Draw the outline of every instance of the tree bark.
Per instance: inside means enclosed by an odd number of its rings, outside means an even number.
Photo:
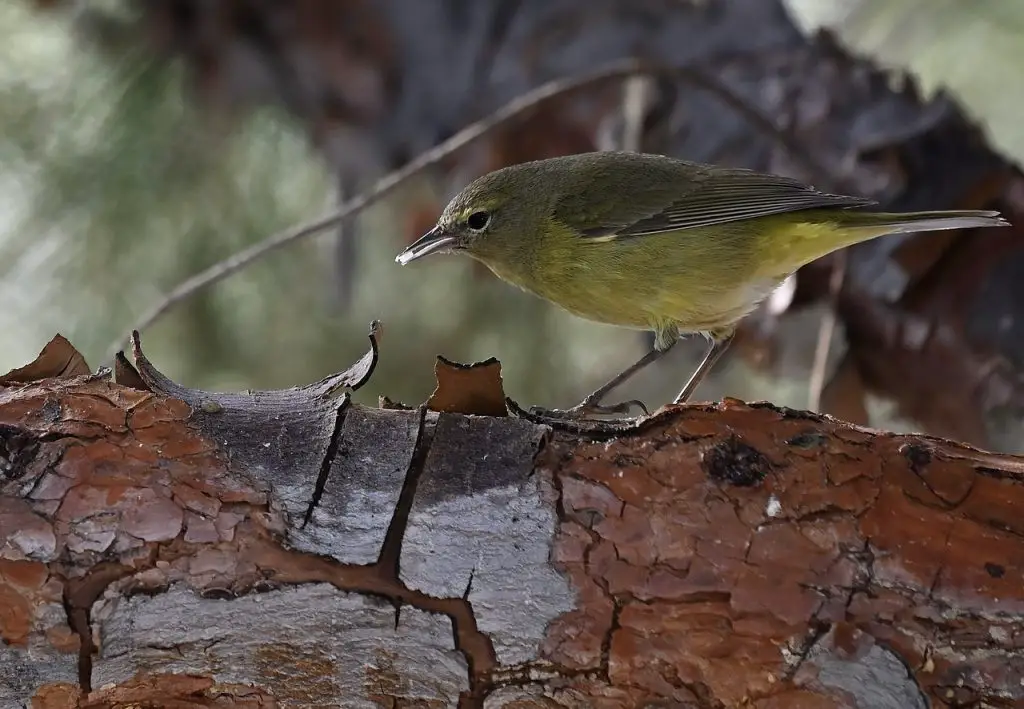
[[[816,415],[735,401],[667,408],[635,426],[561,427],[512,416],[476,416],[451,411],[371,409],[330,392],[365,384],[376,359],[376,342],[351,371],[293,390],[222,395],[185,389],[164,378],[137,352],[138,376],[122,360],[116,382],[98,374],[0,381],[0,700],[3,706],[62,707],[707,707],[907,709],[921,707],[1024,707],[1024,461],[929,437],[886,434]]]

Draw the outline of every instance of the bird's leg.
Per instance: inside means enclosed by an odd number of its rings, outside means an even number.
[[[734,331],[721,335],[713,334],[711,343],[702,361],[673,402],[675,404],[685,403],[705,378],[717,361],[728,348],[734,338]]]
[[[653,348],[642,357],[590,394],[574,408],[584,412],[589,411],[599,413],[628,413],[629,409],[635,406],[648,413],[644,404],[638,400],[632,400],[612,405],[603,406],[600,403],[606,395],[629,379],[638,372],[663,356],[669,349],[660,350]]]
[[[531,413],[557,418],[579,418],[591,414],[626,414],[633,407],[638,407],[647,415],[647,407],[640,400],[632,400],[611,405],[601,405],[601,400],[611,391],[623,383],[641,370],[660,358],[669,351],[674,343],[674,339],[660,348],[657,345],[638,360],[597,389],[575,406],[567,410],[551,410],[538,407],[531,407]]]

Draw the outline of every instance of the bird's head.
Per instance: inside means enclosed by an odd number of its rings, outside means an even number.
[[[492,172],[472,182],[448,203],[434,227],[397,256],[396,261],[403,265],[432,253],[464,253],[486,262],[503,261],[516,257],[516,253],[529,242],[541,222],[543,209],[549,209],[550,202],[547,195],[534,193],[526,164]]]

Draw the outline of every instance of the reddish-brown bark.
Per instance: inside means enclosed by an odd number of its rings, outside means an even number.
[[[552,626],[545,649],[553,660],[570,667],[606,666],[611,682],[629,687],[636,703],[666,696],[678,701],[728,706],[876,706],[856,685],[857,665],[872,653],[907,668],[906,701],[921,691],[935,706],[956,705],[951,698],[1017,706],[1022,702],[1024,583],[1024,488],[1021,461],[988,456],[943,443],[852,428],[839,422],[735,402],[717,408],[681,410],[638,436],[620,437],[611,445],[560,438],[548,446],[540,465],[555,473],[565,514],[556,539],[556,558],[590,601]],[[743,486],[716,479],[708,460],[724,460],[733,476],[755,467]],[[877,706],[903,706],[894,694]],[[782,705],[778,695],[802,688]]]
[[[0,697],[38,707],[223,706],[751,707],[769,708],[1024,706],[1024,461],[933,439],[885,434],[812,415],[738,403],[666,409],[634,430],[569,433],[515,418],[365,408],[315,398],[303,414],[274,411],[275,391],[257,395],[261,408],[245,408],[239,399],[179,389],[179,399],[86,376],[8,384],[0,392],[0,508]],[[379,541],[375,560],[357,561],[374,538]],[[320,452],[308,461],[290,452],[304,447]],[[313,433],[326,427],[330,444],[320,445]],[[143,380],[158,382],[143,360]],[[371,505],[386,500],[383,518]]]

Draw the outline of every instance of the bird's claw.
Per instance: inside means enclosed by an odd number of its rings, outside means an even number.
[[[594,416],[620,414],[628,414],[633,407],[639,408],[645,416],[649,416],[649,411],[641,400],[631,400],[609,405],[603,405],[595,401],[584,401],[568,410],[550,409],[534,406],[530,408],[529,412],[534,415],[554,419],[584,419]]]

